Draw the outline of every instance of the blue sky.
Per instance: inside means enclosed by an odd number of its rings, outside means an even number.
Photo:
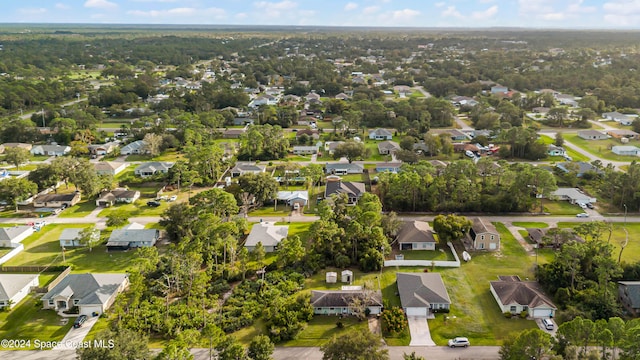
[[[362,26],[460,27],[493,27],[497,26],[541,28],[640,28],[640,0],[350,0],[344,1],[328,0],[119,0],[3,0],[0,18],[1,23],[107,23],[130,24],[227,24]]]

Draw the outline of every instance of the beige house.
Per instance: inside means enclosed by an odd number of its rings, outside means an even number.
[[[471,238],[473,249],[478,250],[490,250],[492,251],[500,249],[500,235],[494,225],[487,221],[480,218],[475,218],[474,220],[469,234]]]

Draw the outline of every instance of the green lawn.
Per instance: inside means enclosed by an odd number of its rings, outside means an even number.
[[[549,225],[547,223],[541,222],[512,222],[513,227],[514,226],[526,228],[547,228]]]
[[[125,161],[132,162],[165,161],[168,162],[174,162],[180,159],[184,158],[183,155],[175,150],[168,150],[154,157],[148,155],[144,155],[134,154],[130,155],[125,158]]]
[[[62,250],[59,243],[59,237],[64,228],[80,228],[89,226],[87,225],[65,224],[58,224],[54,225],[47,225],[40,231],[30,236],[22,242],[26,249],[20,253],[6,263],[7,266],[35,265],[45,266],[46,265],[71,265],[73,272],[79,273],[84,272],[122,272],[129,269],[134,253],[133,251],[119,252],[107,252],[105,245],[94,247],[90,252],[88,248],[70,248],[65,251],[65,262],[63,262]],[[101,236],[106,241],[108,234],[104,231]]]
[[[629,234],[629,240],[627,245],[623,251],[621,259],[623,262],[632,263],[640,261],[640,240],[640,223],[627,223],[626,228]],[[624,243],[626,239],[626,235],[623,228],[625,224],[621,223],[613,223],[614,229],[611,240],[611,244],[614,246],[613,255],[616,261],[619,255],[622,243]],[[580,224],[578,223],[564,223],[558,223],[558,227],[563,228],[572,228]],[[608,232],[603,235],[603,240],[606,241],[608,237]]]
[[[584,161],[589,162],[590,159],[586,156],[570,148],[565,146],[565,150],[567,155],[571,157],[573,161]],[[539,137],[541,141],[546,144],[553,144],[555,141],[555,139],[543,134]],[[567,161],[562,157],[558,156],[556,157],[549,157],[548,160],[562,162]],[[567,134],[564,135],[567,136]]]
[[[577,205],[571,204],[567,201],[552,201],[547,199],[543,199],[543,204],[545,212],[549,213],[552,215],[575,215],[584,212],[582,208]],[[539,205],[538,208],[539,211]]]
[[[392,156],[388,155],[383,155],[379,154],[378,148],[378,144],[383,141],[381,141],[369,140],[368,138],[364,140],[364,141],[366,148],[370,150],[370,156],[366,159],[364,160],[369,161],[390,161]]]
[[[96,208],[95,201],[88,199],[86,199],[81,201],[75,205],[62,211],[57,217],[65,218],[84,217],[90,214]]]
[[[307,156],[295,155],[287,155],[286,159],[285,160],[292,162],[307,162],[311,161],[311,155]]]
[[[287,217],[291,214],[291,206],[284,204],[279,204],[275,209],[273,205],[269,206],[264,206],[249,212],[249,216],[259,216],[272,217],[276,216]]]
[[[608,160],[617,161],[626,161],[630,162],[635,159],[633,156],[622,156],[614,154],[609,150],[612,146],[625,145],[613,138],[604,140],[586,140],[581,138],[576,135],[568,135],[565,139],[586,151],[592,154]],[[631,141],[626,145],[638,145],[638,141]]]
[[[403,254],[405,260],[433,260],[450,261],[454,261],[455,259],[449,248],[446,246],[439,247],[435,251],[431,250],[411,250],[401,251],[401,254]]]
[[[354,317],[346,317],[341,319],[336,316],[322,316],[316,315],[308,324],[304,330],[299,334],[296,339],[285,342],[279,345],[287,347],[302,346],[311,346],[316,347],[322,345],[334,336],[357,329],[367,329],[367,321],[359,321]],[[336,324],[340,321],[345,327],[339,329]]]
[[[30,294],[21,302],[9,312],[0,312],[0,338],[5,339],[18,339],[31,340],[31,349],[34,349],[34,340],[51,341],[60,341],[69,330],[73,324],[73,319],[70,319],[64,326],[61,322],[61,318],[52,310],[43,310],[41,302],[37,300],[33,294]]]

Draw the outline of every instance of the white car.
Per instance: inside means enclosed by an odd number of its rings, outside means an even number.
[[[172,195],[174,196],[169,197],[168,201],[172,202],[177,200],[178,196],[177,198],[177,195]]]
[[[457,337],[453,339],[450,339],[448,342],[448,346],[452,348],[457,347],[467,347],[470,345],[469,340],[465,337]]]
[[[589,214],[585,213],[580,213],[576,215],[576,217],[581,218],[588,218],[589,216]]]

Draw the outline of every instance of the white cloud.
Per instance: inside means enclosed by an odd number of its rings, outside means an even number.
[[[380,7],[378,6],[368,6],[363,9],[363,14],[368,15],[374,14],[380,10]]]
[[[437,8],[441,8],[445,6],[447,4],[444,2],[438,2],[433,5]]]
[[[477,20],[484,20],[493,17],[498,11],[498,6],[494,5],[483,11],[477,11],[472,13],[471,17]]]
[[[603,4],[602,9],[604,13],[603,17],[604,21],[612,25],[625,27],[632,26],[638,26],[640,23],[640,0],[611,0]]]
[[[285,0],[280,2],[270,2],[264,1],[254,2],[254,6],[258,9],[261,17],[265,18],[269,18],[272,20],[278,20],[281,16],[286,15],[291,15],[293,9],[297,8],[298,4],[292,1]]]
[[[204,16],[214,18],[222,18],[226,16],[226,10],[219,8],[209,8],[203,9],[182,7],[184,8],[175,8],[164,10],[154,10],[146,11],[136,10],[128,11],[126,14],[139,17],[166,18]]]
[[[557,12],[555,13],[548,13],[541,15],[541,18],[545,20],[554,21],[566,20],[567,16],[565,13]]]
[[[91,8],[95,8],[104,9],[108,10],[117,8],[119,6],[115,3],[111,2],[107,0],[88,0],[84,3],[84,7]]]
[[[597,11],[597,8],[594,6],[582,6],[584,0],[577,0],[568,5],[567,10],[570,13],[592,13]]]
[[[350,2],[346,4],[344,8],[345,11],[349,11],[354,10],[358,8],[358,4],[356,3]]]
[[[406,8],[408,9],[397,10],[392,12],[392,14],[391,18],[395,21],[399,22],[403,22],[410,21],[421,14],[420,11],[415,10]]]
[[[63,3],[56,3],[55,6],[56,9],[67,10],[71,8],[70,6]]]
[[[443,17],[447,17],[464,18],[464,16],[457,10],[455,6],[448,6],[445,10],[441,12],[441,14]]]

